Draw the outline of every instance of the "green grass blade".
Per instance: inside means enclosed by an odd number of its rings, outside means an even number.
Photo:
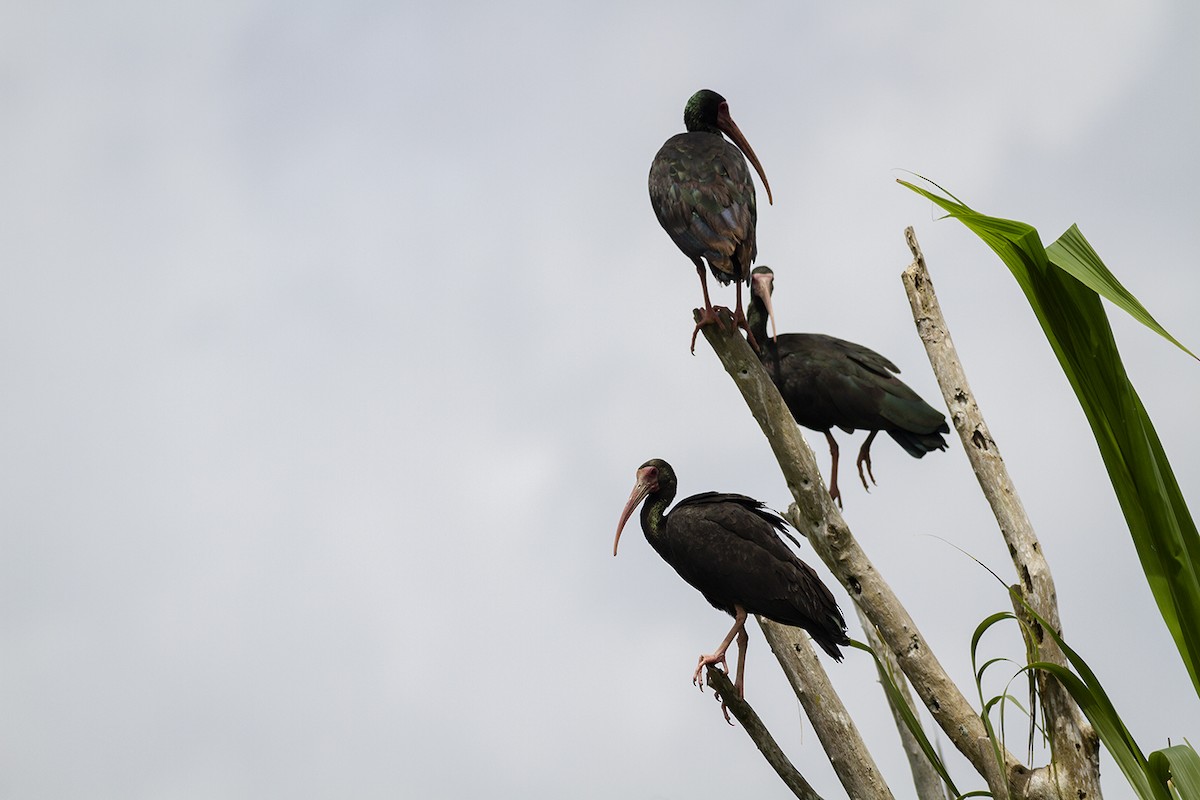
[[[1149,759],[1150,768],[1156,776],[1165,783],[1169,780],[1176,796],[1182,800],[1200,800],[1200,757],[1190,744],[1177,745],[1151,753]]]
[[[993,626],[1002,621],[1017,618],[1010,612],[997,612],[984,619],[975,629],[970,644],[970,657],[981,710],[980,717],[990,744],[1000,774],[1004,774],[1005,764],[1001,741],[1003,730],[998,733],[993,725],[990,714],[991,708],[1000,698],[985,699],[982,686],[983,676],[989,666],[1005,659],[991,659],[981,666],[978,662],[978,645],[983,635]],[[1010,793],[1006,791],[1006,797],[1010,797]]]
[[[869,646],[857,641],[851,641],[850,645],[867,653],[876,661],[878,674],[882,676],[885,693],[890,703],[899,713],[906,726],[913,735],[925,756],[939,776],[955,797],[963,797],[955,786],[935,748],[926,735],[923,727],[891,676],[890,671]]]
[[[1090,423],[1151,590],[1195,688],[1200,695],[1200,537],[1148,413],[1127,377],[1100,298],[1091,288],[1051,261],[1035,229],[1025,223],[988,217],[950,199],[902,181],[903,185],[934,202],[973,231],[1000,256],[1023,290]],[[1085,240],[1069,233],[1049,249],[1058,261],[1092,262]]]
[[[972,655],[973,668],[975,664],[975,658],[979,641],[987,630],[998,622],[1008,619],[1016,620],[1015,615],[1011,612],[1004,611],[994,613],[979,623],[973,633],[970,645],[970,651]]]

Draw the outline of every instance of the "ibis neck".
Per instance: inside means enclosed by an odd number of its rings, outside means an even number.
[[[762,301],[755,295],[750,304],[747,315],[747,320],[750,331],[760,345],[769,339],[768,326],[768,313]]]
[[[673,497],[659,494],[649,496],[643,505],[640,514],[641,525],[647,540],[653,544],[663,536],[665,525],[665,510]]]

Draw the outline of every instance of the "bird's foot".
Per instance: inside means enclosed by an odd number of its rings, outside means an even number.
[[[877,485],[871,469],[871,460],[868,452],[866,453],[860,452],[859,456],[856,463],[859,475],[865,490],[870,491],[863,469],[864,463],[866,467],[866,475],[870,477],[871,484]]]
[[[856,463],[860,479],[865,489],[869,492],[869,487],[863,472],[863,465],[866,464],[866,474],[870,476],[871,483],[877,485],[871,469],[870,447],[875,437],[878,433],[878,430],[873,430],[867,437],[860,449]]]
[[[724,310],[728,314],[728,310],[721,307],[707,307],[703,309],[693,309],[693,315],[696,323],[691,340],[690,351],[694,356],[695,343],[701,328],[707,325],[716,324],[720,329],[724,330],[724,325],[718,312],[720,310]]]
[[[734,726],[726,703],[719,693],[714,693],[714,698],[721,703],[721,710],[725,720],[730,726]]]
[[[843,509],[843,503],[840,491],[835,482],[829,489],[829,493],[832,500],[835,501],[839,509]]]
[[[722,713],[726,722],[733,727],[733,723],[727,705],[723,696],[714,688],[714,699],[720,702]],[[708,664],[704,663],[705,656],[701,656],[701,663],[697,668],[697,676],[705,666],[714,667],[718,663]],[[742,698],[742,690],[740,686],[735,686],[738,696]],[[703,691],[703,683],[700,683],[701,689]],[[719,663],[724,664],[724,659]]]
[[[724,672],[728,673],[728,668],[724,652],[707,655],[701,655],[698,660],[698,663],[693,675],[693,684],[698,686],[703,693],[704,684],[701,675],[705,667],[712,666],[720,666]]]
[[[746,332],[747,340],[750,345],[756,353],[760,353],[761,349],[748,324],[748,321],[740,306],[733,313],[734,322],[737,327]]]

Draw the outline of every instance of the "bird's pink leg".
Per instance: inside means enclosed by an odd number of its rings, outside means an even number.
[[[839,448],[830,430],[825,430],[825,435],[829,445],[832,459],[831,474],[829,492],[832,499],[837,502],[839,509],[843,507],[840,491],[837,484],[839,453]]]
[[[737,636],[738,650],[738,660],[736,673],[735,688],[739,698],[744,699],[744,673],[745,657],[748,644],[748,635],[743,625]],[[722,700],[722,712],[727,723],[732,724],[726,703]],[[737,610],[744,616],[745,612],[740,606],[736,606]]]
[[[699,682],[699,675],[704,666],[714,663],[719,663],[726,666],[726,672],[728,671],[724,655],[736,634],[738,646],[738,659],[736,671],[735,688],[739,698],[743,697],[745,655],[748,642],[748,635],[745,629],[745,623],[747,616],[747,612],[742,606],[735,604],[734,608],[736,613],[735,624],[717,652],[710,656],[701,656],[696,672],[693,677],[694,683],[698,683],[703,691],[703,684]],[[726,722],[732,725],[727,705],[724,699],[719,694],[714,696],[721,702],[722,712]],[[720,658],[715,662],[708,661],[715,658]]]
[[[706,271],[702,261],[697,260],[697,271],[701,283],[705,306],[703,310],[697,309],[697,322],[691,340],[690,352],[694,355],[695,342],[701,327],[716,323],[720,328],[724,328],[719,316],[712,306],[707,288]]]
[[[736,282],[736,308],[734,314],[734,321],[736,326],[746,332],[748,342],[757,353],[761,351],[749,326],[743,310],[742,299],[742,283],[740,280]]]
[[[746,652],[748,645],[748,634],[743,626],[738,634],[737,640],[738,648],[738,661],[736,674],[735,687],[739,697],[744,698],[744,669]]]
[[[701,655],[698,660],[698,664],[693,675],[693,683],[703,691],[703,683],[701,679],[701,673],[706,666],[721,665],[727,670],[725,655],[728,648],[740,631],[744,631],[744,627],[747,616],[746,610],[739,605],[735,605],[736,616],[734,624],[727,635],[714,653],[707,655]]]
[[[866,478],[863,473],[863,466],[865,462],[867,475],[870,475],[871,483],[877,485],[871,470],[871,463],[869,450],[873,440],[879,431],[874,429],[868,436],[860,449],[856,463],[861,480],[865,489],[869,492],[869,489]]]

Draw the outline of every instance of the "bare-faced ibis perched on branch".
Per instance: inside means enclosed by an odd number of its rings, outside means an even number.
[[[715,607],[735,617],[735,623],[714,653],[700,656],[692,680],[703,688],[701,673],[705,666],[720,665],[727,669],[725,653],[736,636],[738,643],[738,660],[735,685],[740,697],[743,693],[745,649],[749,638],[744,628],[748,614],[759,614],[780,623],[805,629],[825,652],[838,661],[843,658],[838,646],[849,644],[844,619],[833,596],[813,570],[796,556],[779,535],[787,535],[784,521],[758,501],[740,494],[706,492],[682,499],[669,514],[664,512],[676,495],[677,479],[670,464],[655,458],[638,468],[636,484],[620,516],[614,544],[614,557],[624,525],[644,499],[640,517],[645,537],[656,552]]]
[[[766,340],[767,319],[774,321],[771,299],[774,275],[770,268],[763,266],[753,269],[749,325],[754,334],[764,340],[758,356],[799,425],[824,433],[830,447],[832,462],[829,490],[832,498],[842,505],[838,481],[839,448],[831,432],[835,426],[849,433],[859,429],[870,431],[859,452],[856,466],[865,489],[869,487],[862,467],[874,482],[869,449],[878,431],[886,431],[908,454],[920,459],[926,452],[947,448],[942,434],[950,433],[944,415],[926,403],[912,389],[893,375],[901,371],[888,359],[866,347],[828,335],[807,333],[790,333]]]
[[[771,190],[757,156],[730,116],[727,100],[712,90],[700,90],[689,99],[683,112],[686,131],[669,138],[657,153],[649,173],[649,195],[659,222],[682,252],[695,264],[702,286],[705,305],[691,339],[692,352],[700,326],[720,322],[710,300],[706,281],[705,260],[714,277],[726,285],[734,280],[737,285],[737,305],[733,316],[736,324],[750,333],[743,310],[741,284],[749,282],[751,265],[756,256],[756,210],[755,189],[746,161],[748,157],[761,179],[772,203]]]

